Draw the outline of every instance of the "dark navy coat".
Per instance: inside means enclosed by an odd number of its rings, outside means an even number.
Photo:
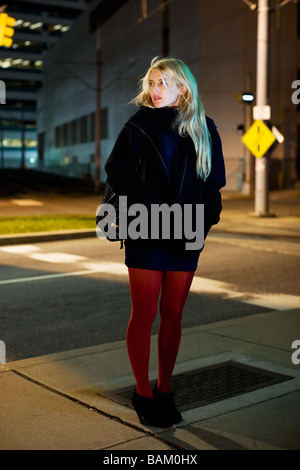
[[[211,172],[205,181],[196,174],[196,154],[193,142],[189,136],[181,137],[172,124],[178,111],[171,107],[157,108],[141,107],[126,123],[119,135],[105,166],[108,181],[119,195],[126,195],[128,199],[128,206],[134,203],[143,203],[149,210],[152,204],[159,204],[166,203],[170,205],[177,203],[181,205],[188,204],[204,204],[204,236],[206,236],[212,225],[219,222],[222,207],[220,189],[225,186],[225,172],[221,141],[215,125],[211,118],[206,119],[212,142],[212,168]],[[174,259],[180,251],[180,261],[186,257],[197,261],[201,249],[194,253],[183,253],[185,245],[177,240],[170,243],[154,243],[150,240],[128,240],[124,243],[128,253],[126,265],[154,269],[168,269],[168,264],[173,265],[172,269],[177,270],[176,263],[161,260],[163,247],[167,248],[172,259],[172,249]],[[185,268],[191,267],[190,260],[186,265],[178,260],[178,270],[193,270]],[[157,247],[160,257],[155,252]],[[150,261],[155,258],[155,264]]]

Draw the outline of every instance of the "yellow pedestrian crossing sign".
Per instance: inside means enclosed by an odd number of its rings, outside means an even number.
[[[260,158],[265,155],[267,151],[276,139],[274,135],[267,125],[261,120],[256,120],[249,129],[243,136],[242,141],[244,144],[251,152],[255,157]]]

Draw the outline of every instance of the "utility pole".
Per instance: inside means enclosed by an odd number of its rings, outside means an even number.
[[[272,133],[264,123],[264,121],[270,121],[271,117],[271,109],[268,103],[268,83],[269,61],[269,24],[270,12],[279,10],[290,2],[296,3],[300,0],[284,0],[271,10],[268,0],[259,0],[257,5],[251,0],[242,0],[251,10],[258,12],[257,33],[257,67],[256,90],[256,105],[253,109],[254,124],[247,132],[243,139],[244,144],[249,148],[256,157],[255,164],[255,210],[253,215],[260,216],[270,216],[269,212],[268,189],[268,151],[264,149],[269,148],[272,143],[272,139],[277,140],[280,144],[285,139],[276,128],[272,125]],[[265,131],[260,132],[263,126]],[[254,125],[256,129],[252,129]]]
[[[100,149],[101,143],[101,31],[100,26],[98,23],[96,34],[96,72],[97,76],[96,91],[96,101],[95,124],[95,189],[94,187],[96,193],[99,193],[101,185],[101,153]]]
[[[243,193],[249,195],[254,193],[254,158],[250,150],[245,145],[245,166],[244,170],[245,176],[245,180],[243,186]],[[245,104],[244,105],[245,114],[244,119],[246,129],[250,129],[252,122],[253,107],[252,104],[251,95],[254,98],[252,94],[252,77],[250,73],[247,73],[246,78],[246,86],[245,88],[248,99],[245,100],[243,95],[242,99]]]
[[[269,0],[258,0],[258,12],[257,35],[257,68],[256,91],[256,109],[259,115],[259,119],[269,120],[268,110],[270,109],[268,106],[268,63],[269,41],[269,13],[270,9],[269,4]],[[265,154],[262,158],[256,158],[255,165],[255,215],[261,216],[265,216],[269,215],[268,188],[268,158]]]

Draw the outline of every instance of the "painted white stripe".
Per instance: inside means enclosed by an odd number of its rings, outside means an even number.
[[[72,254],[55,252],[49,252],[47,253],[43,253],[29,254],[29,258],[40,261],[52,263],[76,263],[80,261],[86,260],[88,258],[81,256]]]
[[[37,200],[29,199],[11,199],[11,202],[16,205],[19,206],[42,206],[45,204],[42,202]]]
[[[219,243],[242,248],[279,254],[289,256],[300,256],[300,244],[285,242],[278,241],[274,242],[266,241],[258,240],[260,241],[250,239],[246,240],[232,236],[231,238],[223,237],[218,234],[212,233],[209,238],[209,242]]]
[[[30,244],[26,245],[17,245],[2,247],[0,250],[4,252],[10,253],[23,254],[28,254],[39,251],[41,249],[33,245],[28,245]]]
[[[291,309],[300,308],[300,296],[281,294],[270,294],[258,295],[252,294],[250,299],[242,300],[242,302],[253,305],[270,308],[276,310],[286,310]]]
[[[118,275],[128,275],[128,269],[125,264],[121,263],[113,262],[93,263],[89,262],[87,263],[81,263],[80,266],[85,268],[85,269],[94,271]]]
[[[195,276],[192,283],[191,290],[197,293],[201,293],[206,292],[204,293],[219,294],[225,294],[231,297],[234,295],[234,285],[220,281],[210,279],[201,277]],[[239,296],[238,292],[235,293]]]
[[[38,281],[47,280],[58,278],[77,276],[89,275],[90,274],[96,273],[99,271],[92,271],[83,270],[85,271],[81,271],[62,273],[51,274],[47,275],[35,276],[20,278],[4,280],[0,281],[0,286],[3,285],[13,284]]]
[[[192,283],[191,292],[202,294],[220,295],[224,298],[237,300],[243,303],[264,307],[276,310],[282,310],[296,308],[300,308],[300,296],[281,294],[259,294],[248,292],[240,292],[236,285],[224,282],[201,277],[195,276]],[[122,263],[113,262],[93,263],[86,262],[79,265],[85,268],[84,270],[63,273],[59,273],[21,278],[4,280],[0,281],[0,286],[5,285],[46,280],[76,276],[83,276],[92,274],[103,273],[114,275],[128,275],[127,267]]]
[[[76,276],[81,276],[98,273],[103,273],[127,275],[128,273],[128,268],[122,263],[109,262],[105,263],[81,263],[86,269],[84,270],[71,272],[61,273],[57,273],[45,275],[35,276],[4,280],[0,281],[0,286],[3,285],[14,284],[26,282],[32,282],[60,278]]]
[[[269,308],[276,310],[286,310],[296,308],[300,308],[300,296],[284,294],[259,294],[248,292],[239,292],[237,286],[232,284],[196,276],[193,280],[191,291],[197,293],[219,294],[228,299],[234,299],[244,303]]]
[[[33,245],[27,244],[29,245],[21,245],[9,246],[1,248],[1,251],[14,254],[21,254],[25,255],[30,258],[38,261],[54,263],[75,263],[83,261],[87,259],[86,257],[78,255],[60,252],[42,252],[41,248],[39,248]]]

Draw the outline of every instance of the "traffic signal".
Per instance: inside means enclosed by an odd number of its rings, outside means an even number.
[[[15,22],[14,18],[10,17],[5,13],[1,13],[0,16],[0,46],[10,47],[11,46],[13,41],[11,39],[14,33],[14,31],[13,27]]]

